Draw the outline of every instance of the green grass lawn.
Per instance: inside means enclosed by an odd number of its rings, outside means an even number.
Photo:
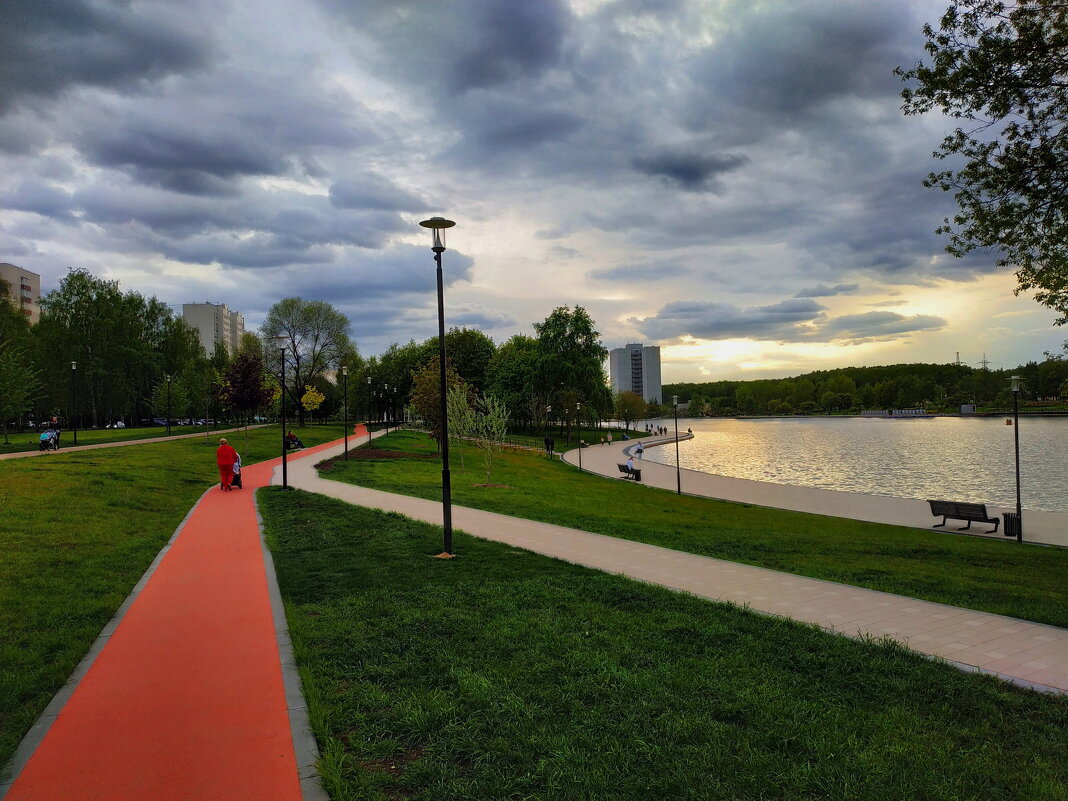
[[[322,750],[321,771],[334,801],[389,799],[541,799],[627,801],[706,799],[809,799],[887,801],[906,799],[1016,799],[1038,801],[1068,798],[1068,699],[1034,693],[924,659],[890,643],[865,643],[456,533],[457,560],[438,560],[440,528],[305,493],[266,489],[258,495],[277,569],[314,730]]]
[[[213,458],[218,436],[95,451],[57,453],[0,462],[0,770],[7,761],[20,739],[63,683],[198,497],[219,478]],[[279,428],[275,426],[243,433],[227,435],[248,465],[279,455]],[[310,426],[296,430],[308,447],[341,436],[341,427]]]
[[[168,435],[165,425],[141,428],[78,430],[78,446],[163,437]],[[7,453],[34,451],[39,449],[39,432],[27,431],[20,433],[11,431],[8,436],[9,442],[5,444],[0,436],[0,455]],[[184,426],[172,426],[171,436],[206,432],[204,427]],[[61,449],[74,445],[73,430],[63,429],[60,441]],[[219,428],[228,428],[231,426],[219,426]]]
[[[765,508],[699,498],[578,472],[574,467],[525,452],[502,453],[489,481],[481,468],[481,453],[472,446],[463,446],[463,469],[458,451],[451,460],[453,501],[457,504],[659,545],[669,548],[1061,626],[1068,626],[1068,550],[1028,545]],[[331,479],[431,499],[440,499],[440,461],[416,459],[355,460],[337,464],[325,475]],[[402,430],[375,441],[374,447],[420,454],[434,454],[434,443],[424,434]]]

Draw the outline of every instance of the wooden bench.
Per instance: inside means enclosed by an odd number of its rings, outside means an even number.
[[[956,530],[960,531],[968,530],[973,522],[993,524],[994,528],[984,533],[997,533],[1000,522],[998,518],[989,515],[984,504],[961,502],[952,502],[941,500],[928,500],[933,516],[943,515],[943,522],[932,527],[940,527],[945,526],[948,518],[959,520],[968,521],[966,526]]]
[[[617,464],[619,471],[625,474],[622,479],[632,479],[639,482],[641,481],[641,469],[631,469],[625,464]]]

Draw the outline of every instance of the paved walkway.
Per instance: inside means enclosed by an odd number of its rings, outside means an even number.
[[[931,516],[929,504],[922,500],[836,491],[736,478],[681,469],[681,488],[685,494],[823,515],[928,529],[941,520]],[[1068,547],[1068,513],[1041,512],[1024,509],[1024,541]],[[582,468],[616,480],[620,476],[617,465],[625,462],[629,451],[637,445],[637,439],[625,442],[592,446],[582,449]],[[657,464],[647,458],[634,464],[642,469],[642,484],[677,491],[677,479],[674,465]],[[643,438],[646,449],[658,446],[673,447],[674,436]],[[561,455],[564,461],[577,466],[580,452],[575,448]],[[1000,519],[1003,513],[1016,510],[987,504],[988,511]],[[973,523],[968,533],[979,534],[988,530],[989,526]],[[950,520],[947,529],[952,532],[965,523]],[[1005,539],[1000,531],[990,538]],[[666,455],[673,461],[674,452]]]
[[[707,598],[747,605],[752,609],[815,624],[849,636],[891,637],[922,653],[942,658],[966,668],[992,673],[1019,684],[1053,692],[1068,692],[1068,629],[1061,628],[894,595],[666,549],[660,547],[462,507],[453,506],[453,526],[472,535],[501,542],[582,565],[681,590]],[[401,513],[412,518],[441,525],[442,504],[322,479],[314,469],[314,460],[303,460],[289,468],[289,484],[363,506]],[[323,459],[341,452],[340,446],[322,451]],[[280,471],[276,469],[274,483],[280,483]]]
[[[244,431],[244,427],[237,427],[211,431],[206,434],[202,431],[197,433],[108,442],[98,443],[87,445],[63,445],[59,451],[46,451],[34,450],[0,454],[0,460],[40,456],[44,457],[65,453],[124,446],[164,442],[197,437],[208,438],[235,432]],[[247,427],[251,430],[265,427],[265,423]],[[64,431],[64,435],[69,437],[70,431]]]
[[[313,776],[314,746],[291,721],[304,706],[298,691],[285,685],[280,650],[289,642],[280,603],[270,597],[274,569],[267,571],[253,496],[257,487],[268,484],[278,459],[243,469],[244,489],[223,494],[217,484],[203,495],[127,602],[21,745],[13,760],[18,774],[3,801],[303,801],[318,797]],[[290,456],[291,464],[315,462],[320,446]],[[301,753],[295,750],[293,727]]]

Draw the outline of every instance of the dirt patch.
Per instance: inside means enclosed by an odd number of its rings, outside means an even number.
[[[473,484],[472,487],[489,488],[502,488],[511,489],[515,488],[510,485],[494,483],[480,483],[478,484]]]
[[[416,454],[389,450],[371,449],[362,449],[350,449],[348,456],[348,461],[395,459],[438,459],[438,454]],[[316,469],[322,472],[328,472],[336,463],[345,461],[344,453],[340,455],[320,462],[316,464]]]

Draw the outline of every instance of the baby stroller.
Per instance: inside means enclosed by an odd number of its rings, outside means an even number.
[[[240,457],[234,464],[231,483],[231,487],[240,489],[243,488],[242,483],[241,466]]]
[[[39,441],[39,450],[42,451],[59,449],[58,436],[55,431],[51,429],[48,429],[40,434]]]

